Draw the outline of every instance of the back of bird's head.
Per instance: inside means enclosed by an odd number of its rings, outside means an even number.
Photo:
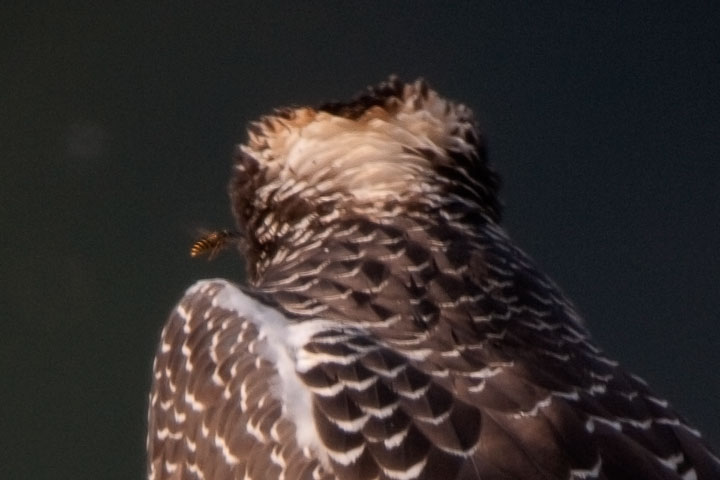
[[[305,107],[281,109],[250,124],[248,141],[238,147],[230,189],[234,211],[241,228],[269,213],[275,220],[282,216],[286,223],[307,215],[347,211],[379,217],[398,214],[398,208],[428,207],[450,198],[473,204],[491,221],[498,221],[500,211],[497,198],[498,178],[487,164],[484,140],[477,128],[470,108],[441,97],[422,80],[406,83],[392,77],[387,81],[369,89],[348,102],[328,103],[317,108]]]

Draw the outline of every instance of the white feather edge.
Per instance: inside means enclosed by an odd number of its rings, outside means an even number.
[[[293,422],[296,428],[296,439],[300,449],[309,448],[316,452],[323,463],[327,464],[327,452],[320,439],[313,419],[311,391],[301,382],[296,373],[297,353],[309,340],[315,334],[326,329],[339,327],[336,323],[320,319],[301,322],[292,322],[279,311],[265,305],[241,291],[238,287],[223,279],[205,279],[197,282],[187,290],[186,295],[190,296],[200,292],[204,293],[220,287],[212,296],[211,303],[215,307],[234,312],[239,316],[252,322],[258,330],[258,339],[261,346],[259,353],[261,357],[274,365],[278,376],[272,380],[274,387],[271,393],[282,403],[284,416]]]

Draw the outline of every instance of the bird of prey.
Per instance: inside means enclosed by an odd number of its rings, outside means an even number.
[[[231,243],[245,256],[247,280],[243,286],[220,279],[200,281],[188,289],[166,322],[154,363],[147,444],[149,479],[412,480],[416,479],[547,480],[701,480],[720,479],[720,461],[700,435],[641,379],[623,369],[594,343],[572,304],[510,239],[502,227],[497,175],[488,164],[484,139],[467,107],[441,97],[422,80],[407,84],[393,77],[347,102],[278,110],[250,125],[248,139],[235,153],[229,190],[237,231],[212,234],[193,248],[193,255]]]

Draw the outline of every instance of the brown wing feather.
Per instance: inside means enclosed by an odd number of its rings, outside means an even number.
[[[203,478],[207,480],[254,479],[279,478],[282,471],[287,479],[329,478],[321,470],[317,461],[303,454],[294,439],[295,426],[281,415],[283,405],[273,396],[272,380],[277,376],[274,367],[256,353],[263,347],[253,323],[235,312],[213,305],[213,298],[224,287],[225,283],[208,281],[191,289],[173,311],[163,331],[154,366],[154,380],[150,397],[148,447],[149,478],[158,480]]]
[[[354,452],[355,462],[339,454],[330,457],[339,478],[398,478],[402,478],[485,479],[609,479],[634,478],[707,480],[720,477],[720,464],[700,437],[663,401],[656,398],[641,381],[626,372],[594,346],[570,303],[521,251],[513,246],[498,227],[490,225],[464,231],[454,224],[427,227],[421,219],[396,219],[398,227],[353,219],[354,229],[338,223],[325,252],[312,252],[292,266],[296,279],[277,288],[272,281],[290,276],[282,267],[269,271],[261,287],[294,312],[321,311],[323,316],[358,327],[355,337],[343,331],[321,337],[304,348],[319,359],[316,367],[302,374],[304,381],[315,390],[315,418],[322,441],[340,452]],[[369,474],[357,477],[359,467]],[[381,265],[378,259],[393,259]]]

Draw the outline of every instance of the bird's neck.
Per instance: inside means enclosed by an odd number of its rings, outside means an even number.
[[[379,204],[360,204],[340,198],[301,201],[295,200],[263,210],[257,210],[247,223],[245,230],[249,247],[247,252],[250,280],[257,285],[279,281],[303,263],[312,264],[322,258],[324,263],[352,259],[355,253],[366,261],[383,261],[394,255],[393,245],[417,244],[430,245],[442,252],[446,243],[480,236],[483,225],[494,224],[491,216],[478,207],[461,199],[438,195],[419,196],[414,195]]]

